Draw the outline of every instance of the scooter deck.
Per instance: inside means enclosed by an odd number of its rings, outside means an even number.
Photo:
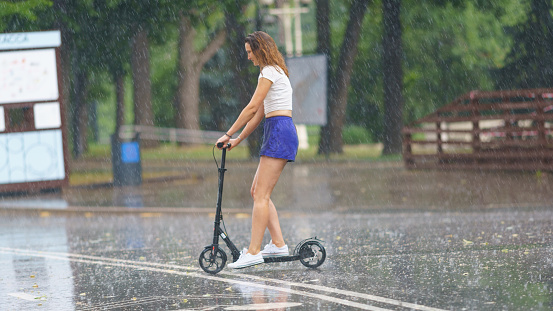
[[[291,255],[289,256],[282,256],[268,257],[264,257],[264,263],[284,262],[295,261],[301,259],[300,255]]]

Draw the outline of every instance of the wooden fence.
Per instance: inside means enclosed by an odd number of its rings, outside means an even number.
[[[407,168],[510,169],[535,170],[553,170],[553,89],[529,89],[527,90],[493,91],[489,92],[473,91],[457,98],[453,102],[403,128],[403,157]]]
[[[144,126],[133,125],[129,126],[122,126],[119,132],[119,137],[123,139],[132,139],[136,133],[140,133],[140,140],[146,140],[161,141],[177,143],[204,144],[214,144],[218,138],[224,135],[224,132],[195,130],[172,128],[162,128],[150,126]]]

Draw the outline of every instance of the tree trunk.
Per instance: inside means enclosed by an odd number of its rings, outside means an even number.
[[[383,26],[384,30],[383,43],[383,70],[385,115],[384,118],[384,145],[383,154],[397,154],[402,152],[402,137],[401,132],[403,125],[403,99],[402,94],[403,86],[402,79],[403,81],[402,63],[401,59],[402,55],[400,10],[401,0],[383,0]]]
[[[329,0],[316,0],[316,10],[317,32],[317,52],[326,55],[327,59],[327,102],[330,98],[330,89],[332,73],[333,73],[332,66],[331,44],[330,29],[330,13]],[[328,125],[328,119],[330,115],[328,101],[327,104],[327,124],[321,127],[319,147],[319,154],[329,154],[330,136]]]
[[[330,59],[331,54],[330,21],[330,13],[329,0],[316,0],[316,11],[317,33],[317,52],[324,54]]]
[[[194,115],[198,111],[192,111],[189,106],[192,101],[190,97],[198,95],[188,93],[187,86],[189,83],[190,79],[188,70],[193,66],[194,60],[191,58],[193,54],[193,42],[196,32],[191,26],[190,20],[181,13],[179,28],[179,46],[178,69],[178,80],[179,80],[177,92],[177,116],[176,125],[178,128],[191,129],[199,129],[199,124],[198,115]]]
[[[124,95],[125,91],[124,82],[124,74],[120,73],[116,73],[114,76],[116,87],[116,110],[115,129],[114,134],[119,138],[119,132],[123,124],[124,126]]]
[[[181,91],[181,95],[183,100],[181,103],[181,111],[184,111],[184,114],[179,113],[179,115],[183,115],[183,128],[189,129],[200,130],[199,115],[199,83],[201,72],[194,68],[190,68],[186,70],[186,74],[184,77],[182,86]]]
[[[352,4],[350,8],[349,20],[341,47],[337,69],[331,75],[330,81],[328,109],[328,124],[321,129],[321,139],[319,147],[319,153],[343,153],[343,146],[342,131],[345,120],[345,115],[347,103],[348,89],[353,69],[354,60],[358,50],[358,44],[360,37],[363,19],[370,0],[355,0]]]
[[[55,0],[53,6],[53,10],[59,14],[60,14],[55,23],[56,27],[61,31],[62,45],[60,52],[60,61],[62,70],[61,74],[62,92],[60,95],[61,100],[63,104],[63,117],[64,115],[63,125],[67,130],[70,123],[71,113],[70,115],[71,97],[71,52],[74,48],[70,32],[66,24],[61,17],[67,13],[67,0]]]
[[[151,101],[151,83],[150,76],[149,51],[147,31],[142,28],[134,35],[132,42],[132,53],[131,58],[133,85],[134,97],[134,123],[137,125],[146,125],[150,126],[154,124]]]
[[[148,37],[148,32],[142,27],[140,25],[138,30],[132,38],[131,62],[133,83],[134,103],[134,125],[154,126],[154,121],[151,97],[150,61]],[[146,142],[141,142],[141,146],[146,147],[154,147],[158,145],[158,141],[148,141]]]
[[[240,61],[242,67],[245,72],[245,76],[247,88],[244,92],[241,93],[241,99],[245,105],[248,103],[257,85],[258,80],[257,78],[259,73],[250,71],[247,67],[251,66],[244,48]],[[262,143],[263,135],[263,121],[250,135],[248,141],[249,154],[251,159],[259,159],[260,155],[259,155]],[[263,17],[259,5],[257,5],[256,10],[257,10],[256,19],[256,29],[263,29]],[[240,49],[244,44],[244,40],[246,35],[245,31],[242,38],[236,38],[237,40],[236,45],[241,44]]]
[[[280,17],[276,18],[276,23],[278,27],[278,37],[277,39],[279,44],[285,45],[285,30],[283,20],[281,15]],[[282,8],[286,2],[292,2],[292,0],[275,0],[274,3],[275,4],[275,8]],[[257,27],[256,29],[262,29],[258,27]]]
[[[191,23],[190,19],[181,13],[181,17],[179,29],[179,59],[178,74],[179,81],[177,97],[177,118],[176,123],[178,128],[200,130],[199,113],[199,100],[200,78],[201,72],[205,64],[216,52],[224,42],[226,37],[226,32],[224,29],[218,32],[215,38],[200,52],[195,51],[194,46],[194,41],[197,34]]]
[[[74,91],[73,101],[74,100],[72,121],[73,143],[73,154],[75,158],[80,158],[85,153],[88,148],[87,143],[87,112],[86,99],[87,77],[85,72],[80,68],[78,68],[75,74]]]

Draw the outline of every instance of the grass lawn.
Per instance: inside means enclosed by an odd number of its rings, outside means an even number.
[[[111,145],[90,144],[88,151],[81,159],[74,161],[82,163],[77,167],[73,167],[70,174],[70,184],[74,186],[91,184],[108,183],[114,179],[111,170]],[[308,149],[298,151],[297,160],[299,162],[338,161],[401,161],[401,155],[381,156],[382,144],[373,144],[345,145],[343,154],[332,154],[328,156],[317,154],[318,145],[311,142]],[[143,165],[158,161],[213,161],[213,154],[212,156],[213,145],[199,145],[179,146],[175,144],[161,144],[155,148],[141,148],[141,158]],[[233,160],[239,160],[248,161],[250,158],[247,143],[236,148],[231,151]],[[143,170],[143,178],[148,179],[162,177],[166,177],[168,172],[153,170]],[[100,167],[92,165],[88,165],[87,162],[94,163],[103,162],[104,164]],[[215,153],[219,161],[220,154]]]
[[[317,154],[318,146],[311,143],[308,149],[298,151],[297,161],[320,161],[327,160],[350,161],[360,160],[377,161],[394,161],[401,160],[401,155],[382,156],[382,144],[376,144],[345,145],[342,154],[332,154],[328,156]],[[213,145],[207,145],[176,146],[176,144],[162,144],[156,148],[141,148],[141,155],[142,161],[155,160],[211,160]],[[91,144],[87,153],[83,159],[106,159],[111,157],[110,145],[99,145]],[[246,160],[250,157],[247,145],[241,145],[231,151],[234,159],[241,159]]]

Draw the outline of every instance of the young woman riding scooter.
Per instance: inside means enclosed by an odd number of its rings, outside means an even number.
[[[229,150],[237,146],[257,128],[261,121],[265,118],[263,141],[260,153],[260,161],[251,188],[251,194],[253,202],[251,241],[248,248],[243,250],[238,260],[228,266],[232,268],[242,268],[265,262],[263,257],[289,256],[288,247],[284,241],[279,222],[277,211],[271,199],[272,192],[287,162],[294,162],[298,147],[298,139],[296,129],[292,119],[292,90],[285,62],[274,41],[269,35],[261,31],[257,31],[245,37],[245,47],[248,57],[260,70],[257,87],[249,103],[242,111],[237,119],[224,136],[218,139],[216,144],[227,146],[230,142]],[[264,233],[267,228],[270,232],[271,242],[261,249]],[[233,138],[242,129],[241,133]]]

